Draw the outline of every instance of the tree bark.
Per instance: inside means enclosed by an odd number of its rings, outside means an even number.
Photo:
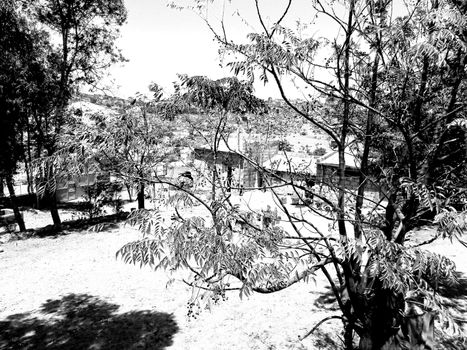
[[[24,221],[19,210],[12,180],[12,178],[7,176],[6,181],[10,196],[10,198],[12,205],[14,213],[15,219],[19,227],[20,231],[25,231],[26,229]]]
[[[456,103],[458,99],[459,88],[464,78],[463,73],[467,59],[467,55],[462,55],[462,52],[459,50],[457,58],[456,67],[454,70],[456,77],[450,93],[450,100],[447,108],[446,113],[451,115],[436,128],[437,134],[434,139],[438,139],[438,143],[432,157],[428,161],[426,173],[426,185],[430,186],[434,184],[436,180],[435,174],[440,164],[438,160],[443,150],[446,143],[449,139],[449,133],[446,127],[451,122],[457,117],[457,113],[453,113],[456,107]],[[465,146],[467,148],[467,142]]]
[[[54,226],[58,228],[61,228],[61,220],[58,211],[56,194],[55,192],[53,193],[48,193],[49,198],[50,211],[52,218]]]
[[[132,201],[133,201],[132,193],[132,189],[130,185],[130,183],[129,185],[126,181],[125,184],[125,186],[127,190],[129,198],[130,203]]]
[[[345,327],[344,336],[344,344],[346,349],[349,350],[353,350],[353,331],[352,326],[351,324],[347,324]]]
[[[53,222],[54,226],[59,229],[61,228],[61,220],[58,211],[56,193],[56,185],[52,193],[49,184],[48,184],[44,194],[46,198],[46,202],[49,204],[49,208]],[[44,171],[45,179],[50,179],[55,176],[54,168],[50,166]],[[49,149],[48,152],[49,156],[53,154],[53,151]]]
[[[353,29],[353,15],[355,3],[355,0],[351,0],[349,6],[350,5],[347,26],[347,30],[344,54],[344,89],[343,93],[344,97],[344,103],[342,121],[342,127],[340,139],[340,143],[338,147],[338,157],[339,161],[338,176],[338,210],[339,208],[338,217],[339,234],[345,239],[347,236],[345,224],[345,191],[346,183],[345,170],[346,166],[345,161],[345,152],[346,142],[349,124],[350,112],[350,78],[351,74],[350,61],[350,57],[351,37]]]
[[[362,209],[364,200],[364,196],[368,173],[368,161],[370,148],[372,128],[373,126],[373,111],[368,110],[364,142],[364,147],[361,161],[359,181],[356,203],[356,222],[354,226],[355,238],[357,241],[360,249],[359,254],[361,254],[362,238]],[[379,62],[379,55],[377,52],[373,64],[369,106],[374,107],[376,100],[377,79]]]
[[[138,186],[138,192],[137,197],[138,205],[138,209],[144,209],[145,207],[145,197],[144,193],[145,187],[143,182],[140,182]]]
[[[414,315],[407,315],[403,320],[397,333],[388,337],[388,338],[381,343],[379,339],[375,338],[375,334],[367,333],[361,336],[358,349],[361,350],[404,350],[408,349],[413,350],[420,350],[435,349],[436,343],[434,340],[434,320],[435,316],[433,312],[425,312],[425,313]],[[377,328],[378,324],[373,327]]]
[[[216,163],[216,158],[214,158],[214,161],[212,173],[212,178],[211,193],[211,197],[212,201],[215,201],[216,197],[216,184],[217,174]]]

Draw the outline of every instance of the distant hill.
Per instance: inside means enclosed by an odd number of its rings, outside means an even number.
[[[241,129],[244,138],[249,139],[250,142],[256,142],[264,143],[265,133],[269,134],[267,137],[271,154],[281,151],[279,144],[284,143],[290,145],[287,150],[304,154],[315,155],[316,150],[326,153],[331,151],[330,144],[330,138],[320,130],[299,117],[282,100],[270,99],[265,102],[269,107],[271,119],[274,131],[269,135],[270,126],[267,126],[264,122],[263,116],[246,115],[242,117],[242,121],[239,125]],[[84,118],[87,113],[102,112],[115,112],[120,110],[124,107],[129,106],[132,100],[100,94],[80,93],[73,98],[72,107],[76,109],[80,109],[83,113]],[[187,133],[187,125],[178,123],[174,123],[174,131],[181,133]],[[200,145],[204,144],[204,140],[199,140],[195,144]]]
[[[82,93],[78,93],[73,97],[72,102],[77,102],[79,101],[84,102],[88,102],[100,106],[113,109],[120,109],[129,104],[129,101],[125,99],[117,97],[106,95],[96,94]]]

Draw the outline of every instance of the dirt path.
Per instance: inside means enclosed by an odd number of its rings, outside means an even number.
[[[203,312],[196,320],[187,321],[186,306],[191,290],[180,282],[166,288],[167,277],[164,273],[125,264],[114,257],[118,248],[137,237],[138,233],[133,228],[123,227],[107,232],[95,233],[75,233],[55,238],[31,239],[7,243],[0,246],[3,251],[0,255],[0,322],[10,319],[0,326],[0,333],[8,331],[10,336],[18,338],[17,342],[0,343],[0,349],[17,348],[40,348],[38,329],[47,329],[48,339],[56,345],[41,345],[45,348],[61,349],[106,348],[133,348],[135,344],[119,339],[116,325],[124,323],[128,333],[126,339],[140,339],[146,334],[147,341],[159,345],[148,348],[192,349],[304,349],[317,343],[311,338],[301,342],[297,339],[330,311],[314,306],[314,302],[324,290],[323,283],[310,284],[303,289],[303,284],[283,292],[270,295],[255,295],[248,300],[240,301],[236,293],[230,295],[229,299],[210,311]],[[85,328],[95,329],[97,333],[93,333]],[[19,317],[10,317],[16,314],[25,314]],[[50,322],[42,321],[45,316]],[[160,330],[154,334],[153,328]],[[150,312],[141,314],[145,309]],[[336,321],[336,330],[340,325]],[[63,344],[57,347],[57,341]]]
[[[167,275],[127,264],[115,259],[115,252],[124,244],[138,237],[138,231],[123,225],[116,229],[98,233],[74,233],[54,238],[34,238],[0,244],[0,345],[0,349],[131,349],[136,348],[181,350],[186,349],[243,349],[336,349],[335,341],[341,328],[338,320],[323,327],[323,331],[301,342],[297,337],[304,334],[320,320],[326,316],[339,313],[314,304],[326,289],[324,280],[318,276],[317,282],[306,285],[299,284],[285,291],[268,295],[255,295],[241,302],[236,293],[231,294],[228,300],[213,308],[211,312],[203,312],[198,319],[189,321],[186,316],[186,304],[190,295],[190,289],[179,281],[166,289]],[[460,270],[467,272],[467,251],[450,245],[448,241],[442,241],[429,249],[449,256],[455,260]],[[460,291],[460,295],[454,297],[465,302],[467,291]]]

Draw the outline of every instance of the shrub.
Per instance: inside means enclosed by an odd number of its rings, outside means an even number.
[[[90,204],[88,211],[89,218],[94,218],[92,217],[98,216],[104,213],[105,206],[109,206],[113,208],[117,213],[121,211],[122,205],[122,201],[120,196],[123,186],[120,182],[97,182],[92,185],[84,186],[85,193],[85,197],[86,201]]]

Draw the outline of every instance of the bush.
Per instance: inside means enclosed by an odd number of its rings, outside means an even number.
[[[319,147],[317,148],[313,151],[313,155],[316,156],[322,156],[326,154],[327,152],[325,148],[323,147]]]
[[[113,208],[117,213],[121,211],[122,205],[122,201],[120,195],[121,190],[122,192],[123,184],[116,182],[96,182],[94,185],[84,186],[85,194],[85,198],[90,205],[88,210],[89,218],[101,215],[104,211],[105,206],[109,206]]]
[[[278,150],[281,151],[289,152],[292,151],[292,146],[289,142],[284,140],[285,141],[280,141],[278,144]]]

